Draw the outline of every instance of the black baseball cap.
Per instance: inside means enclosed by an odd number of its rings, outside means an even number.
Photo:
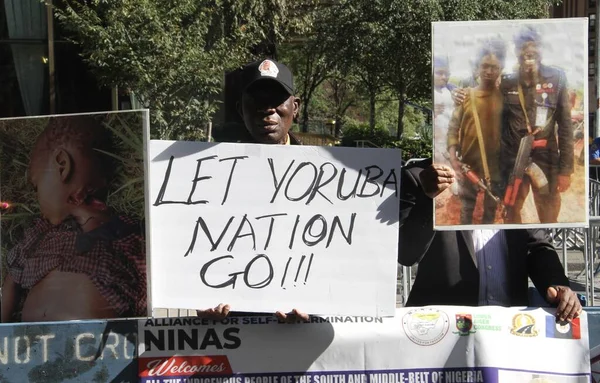
[[[275,81],[281,85],[290,95],[294,95],[293,77],[291,72],[288,67],[271,59],[265,59],[247,64],[242,69],[242,89],[244,91],[253,84],[259,81],[264,81],[266,80]]]

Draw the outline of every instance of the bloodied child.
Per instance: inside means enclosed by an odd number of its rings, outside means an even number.
[[[144,243],[140,224],[130,217],[120,215],[106,204],[108,184],[115,166],[109,153],[113,153],[111,133],[97,120],[89,116],[50,117],[48,125],[37,139],[30,157],[29,170],[30,182],[36,193],[42,216],[25,229],[22,241],[9,251],[7,259],[8,271],[2,290],[2,322],[21,321],[30,322],[140,316],[146,316],[146,275]]]

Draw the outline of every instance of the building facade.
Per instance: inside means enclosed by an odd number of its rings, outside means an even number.
[[[54,22],[50,7],[38,0],[4,0],[0,5],[0,117],[11,117],[100,111],[111,110],[111,89],[100,87],[80,56],[79,48],[67,40],[59,24]]]

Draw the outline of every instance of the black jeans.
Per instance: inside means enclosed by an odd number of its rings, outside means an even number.
[[[460,220],[461,224],[473,224],[473,215],[476,205],[478,192],[481,189],[465,178],[460,183],[461,213]],[[490,224],[494,223],[497,209],[497,203],[488,193],[484,192],[482,224]],[[500,199],[502,187],[501,183],[497,182],[491,182],[492,193]]]

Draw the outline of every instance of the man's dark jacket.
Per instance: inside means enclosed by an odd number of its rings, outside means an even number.
[[[430,159],[410,164],[402,170],[401,185],[399,253],[398,260],[402,265],[410,266],[418,262],[418,272],[406,306],[444,305],[478,306],[479,278],[471,231],[433,231],[433,200],[423,193],[419,179],[420,172],[432,163]],[[545,298],[547,287],[554,285],[570,286],[554,247],[549,243],[543,230],[505,229],[508,253],[508,276],[510,306],[528,306],[528,276],[531,278],[541,295]]]

